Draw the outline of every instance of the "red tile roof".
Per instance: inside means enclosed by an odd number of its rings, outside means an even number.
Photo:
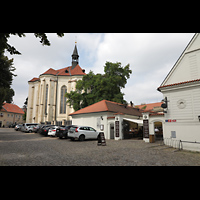
[[[156,103],[152,103],[141,105],[136,105],[135,107],[146,111],[147,110],[153,110],[155,106],[156,107],[161,107],[162,103],[163,102],[158,102]]]
[[[24,114],[24,111],[16,105],[15,104],[5,103],[4,103],[2,107],[3,107],[4,110],[1,109],[1,111],[5,111],[14,113],[23,114]]]
[[[41,80],[40,79],[35,77],[29,81],[27,82],[33,82]]]
[[[69,76],[71,72],[71,75],[86,75],[82,70],[80,66],[78,64],[74,69],[70,69],[73,67],[71,66],[67,67],[57,70],[55,70],[51,68],[47,70],[47,71],[42,74],[42,75],[46,74],[55,75],[57,74],[59,76]]]
[[[110,112],[123,114],[127,114],[137,116],[142,116],[139,110],[135,108],[128,106],[125,107],[125,105],[118,103],[106,100],[101,100],[103,101],[98,102],[86,107],[75,112],[70,114],[70,115],[74,115],[90,113],[103,112]]]
[[[158,87],[157,90],[160,90],[160,88],[168,87],[172,86],[185,84],[189,83],[196,82],[200,81],[200,79],[195,79],[197,80],[194,80],[182,82],[171,84]]]
[[[57,74],[59,76],[70,76],[70,72],[72,76],[77,75],[86,75],[86,74],[78,64],[74,69],[70,69],[73,67],[71,66],[67,67],[56,70],[55,70],[51,68],[50,68],[45,72],[42,74],[40,75],[55,75]],[[29,81],[29,82],[33,82],[41,79],[38,78],[34,78]]]
[[[52,75],[56,75],[58,70],[55,70],[51,68],[50,68],[45,72],[44,71],[43,75],[46,74]]]

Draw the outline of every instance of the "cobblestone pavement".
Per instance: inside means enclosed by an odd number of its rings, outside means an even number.
[[[141,140],[122,140],[118,141],[112,140],[106,140],[106,146],[97,146],[97,140],[90,140],[81,142],[77,141],[73,141],[66,139],[62,139],[41,136],[40,134],[34,133],[23,133],[12,129],[0,128],[0,166],[73,166],[144,166],[177,166],[200,165],[200,153],[184,151],[177,151],[176,149],[165,146],[158,143],[146,143]]]

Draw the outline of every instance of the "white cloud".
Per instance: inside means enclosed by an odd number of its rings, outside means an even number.
[[[143,34],[139,33],[135,34],[129,33],[127,34],[111,33],[109,34],[105,34],[104,40],[99,46],[97,54],[97,58],[94,69],[97,72],[103,73],[103,66],[105,63],[105,61],[109,61],[113,62],[120,61],[122,64],[124,66],[129,63],[132,70],[132,74],[130,79],[129,79],[125,89],[122,90],[125,94],[125,99],[128,101],[132,101],[137,104],[139,104],[142,102],[151,102],[160,101],[163,95],[156,90],[160,85],[190,40],[194,34],[162,34],[156,33],[149,34],[145,33]]]
[[[128,102],[132,100],[135,104],[139,104],[143,102],[151,102],[160,101],[163,95],[156,90],[160,85],[194,34],[192,33],[187,34],[177,33],[173,34],[169,33],[165,34],[161,33],[153,33],[149,34],[145,33],[93,33],[70,33],[61,38],[60,38],[54,33],[48,33],[47,36],[51,43],[51,46],[42,46],[38,39],[32,34],[26,34],[26,38],[20,38],[16,36],[11,36],[9,43],[17,48],[23,55],[15,55],[5,54],[10,58],[14,57],[14,66],[17,68],[15,72],[18,76],[14,78],[13,84],[12,86],[15,91],[14,102],[20,106],[22,106],[28,94],[28,81],[34,77],[37,77],[51,67],[52,68],[57,69],[72,65],[71,64],[71,55],[72,55],[75,43],[75,36],[77,36],[77,43],[79,56],[79,63],[82,68],[86,69],[86,74],[91,70],[95,73],[104,73],[104,65],[106,61],[117,62],[121,62],[123,66],[129,63],[132,70],[132,74],[123,92],[125,93],[125,98]]]

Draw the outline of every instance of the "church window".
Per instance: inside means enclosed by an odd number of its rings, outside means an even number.
[[[48,94],[48,85],[46,85],[46,89],[45,102],[45,115],[47,115],[47,108]]]
[[[61,89],[61,93],[60,108],[60,114],[66,114],[66,98],[65,94],[67,93],[67,87],[66,86],[62,86]]]

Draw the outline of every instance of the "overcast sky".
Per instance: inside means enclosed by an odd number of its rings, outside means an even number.
[[[35,77],[37,77],[50,68],[57,69],[63,68],[67,66],[71,66],[71,55],[72,55],[75,43],[75,37],[76,35],[79,58],[79,64],[87,73],[91,70],[95,73],[104,73],[104,65],[106,61],[115,62],[121,62],[123,67],[129,63],[132,70],[132,74],[125,88],[121,91],[125,94],[124,98],[129,102],[131,101],[136,105],[143,103],[147,103],[160,102],[162,99],[162,93],[158,92],[157,89],[160,85],[183,51],[195,33],[69,33],[65,33],[64,37],[60,38],[54,33],[47,34],[48,38],[51,42],[51,46],[42,46],[38,38],[29,32],[26,37],[20,38],[16,36],[11,36],[8,43],[12,45],[23,54],[21,55],[11,55],[7,53],[5,54],[10,58],[14,58],[14,65],[16,69],[15,73],[18,77],[14,77],[12,88],[15,90],[14,103],[21,107],[22,107],[25,100],[28,95],[28,81]]]

